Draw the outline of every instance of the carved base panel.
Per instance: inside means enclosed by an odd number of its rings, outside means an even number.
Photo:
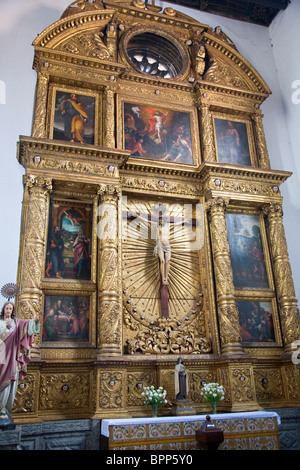
[[[167,391],[168,404],[159,408],[159,416],[174,415],[175,390],[174,383],[174,360],[162,358],[138,358],[130,359],[129,358],[105,359],[92,363],[69,363],[57,362],[53,363],[33,362],[29,365],[27,376],[19,383],[12,415],[15,423],[33,423],[47,420],[121,418],[151,416],[151,407],[144,405],[141,393],[144,387],[152,385],[161,386]],[[189,392],[188,397],[188,405],[196,414],[211,413],[211,408],[201,395],[201,388],[205,383],[218,382],[224,386],[225,400],[218,403],[218,412],[250,411],[273,408],[300,407],[300,367],[287,362],[279,364],[272,361],[263,361],[230,363],[219,360],[194,359],[184,360],[188,373]]]

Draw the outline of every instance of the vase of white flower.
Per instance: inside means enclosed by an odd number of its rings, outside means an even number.
[[[152,415],[153,417],[157,417],[158,407],[163,405],[167,403],[166,396],[167,392],[161,387],[157,388],[156,390],[154,386],[149,386],[151,387],[144,387],[142,394],[141,394],[144,398],[144,404],[147,405],[151,405],[152,409]]]
[[[211,403],[212,409],[212,413],[215,414],[217,413],[217,402],[223,400],[225,395],[224,391],[223,386],[218,384],[219,383],[210,383],[205,385],[204,385],[201,391],[201,395],[205,398],[205,400]]]

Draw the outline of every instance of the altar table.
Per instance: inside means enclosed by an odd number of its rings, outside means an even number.
[[[199,450],[199,445],[196,440],[196,430],[200,429],[208,414],[203,415],[155,417],[120,419],[103,419],[101,425],[101,448],[111,450]],[[222,429],[224,434],[224,442],[219,446],[219,450],[280,450],[278,427],[280,423],[280,416],[274,412],[258,411],[256,412],[232,413],[223,413],[210,415],[212,423],[217,427]]]

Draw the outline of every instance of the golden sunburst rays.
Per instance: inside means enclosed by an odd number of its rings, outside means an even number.
[[[171,251],[170,269],[168,278],[169,304],[169,311],[172,318],[179,318],[187,314],[194,306],[198,294],[199,284],[199,255],[195,241],[197,237],[196,229],[182,217],[182,205],[171,206],[146,203],[141,204],[134,202],[123,209],[123,237],[122,241],[123,249],[123,283],[127,301],[134,305],[134,310],[140,314],[141,318],[146,317],[150,320],[155,320],[161,315],[160,294],[161,283],[158,257],[154,253],[156,242],[156,229],[158,222],[157,213],[161,213],[169,225],[169,240]]]

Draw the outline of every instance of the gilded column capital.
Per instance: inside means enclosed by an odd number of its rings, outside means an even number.
[[[25,185],[31,195],[34,192],[51,192],[52,190],[52,179],[50,178],[46,178],[42,176],[38,176],[28,175],[27,176],[25,180]]]
[[[119,185],[115,184],[104,184],[104,183],[99,185],[99,190],[98,188],[97,194],[102,197],[107,196],[119,197],[121,193],[121,188]]]
[[[223,198],[219,197],[217,198],[213,198],[206,201],[205,206],[206,209],[209,213],[218,212],[224,213],[225,212],[230,201],[229,198]]]
[[[264,215],[266,215],[270,221],[271,218],[278,218],[282,219],[283,215],[283,209],[281,204],[279,203],[270,203],[264,207],[263,210]]]

